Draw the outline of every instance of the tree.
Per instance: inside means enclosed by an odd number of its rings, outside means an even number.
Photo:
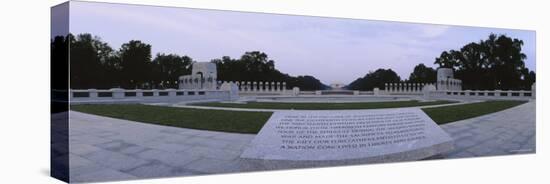
[[[143,43],[138,40],[132,40],[122,45],[119,52],[120,55],[122,71],[121,70],[122,78],[123,82],[124,80],[123,86],[127,88],[152,88],[153,77],[151,68],[153,65],[151,62],[151,45]]]
[[[436,82],[437,73],[436,70],[430,67],[427,67],[422,63],[415,66],[413,71],[410,75],[408,81],[408,82],[419,83],[432,83]]]
[[[433,62],[441,67],[447,67],[455,69],[455,78],[463,80],[463,89],[491,90],[498,89],[508,90],[529,89],[531,84],[534,83],[534,71],[532,74],[525,66],[524,61],[526,57],[522,50],[523,41],[502,35],[490,34],[487,40],[481,40],[477,43],[473,42],[463,46],[459,51],[451,50],[449,52],[445,51]]]
[[[191,73],[191,66],[193,62],[191,58],[187,56],[181,56],[174,54],[167,54],[157,54],[154,60],[152,61],[154,65],[153,80],[157,84],[162,88],[179,88],[177,83],[179,76],[183,75],[187,75]]]
[[[457,66],[458,64],[456,58],[457,51],[453,50],[449,50],[451,51],[446,51],[442,52],[440,56],[437,58],[436,59],[435,64],[439,64],[441,68],[442,67],[449,68],[453,68]]]
[[[69,35],[65,36],[58,36],[54,37],[51,41],[51,87],[53,89],[68,89],[68,83],[67,79],[69,68],[68,69],[69,63],[68,65],[69,59],[69,41],[73,35]]]
[[[68,39],[70,47],[70,64],[71,88],[76,89],[82,88],[86,89],[89,88],[109,88],[108,84],[107,71],[104,64],[108,63],[113,55],[113,50],[98,37],[94,37],[90,34],[79,34],[74,39],[71,35]]]
[[[85,33],[74,37],[70,34],[67,38],[57,37],[51,40],[52,56],[52,61],[67,59],[68,45],[70,45],[71,64],[70,69],[70,83],[72,89],[87,89],[91,88],[104,89],[119,87],[128,89],[143,88],[178,88],[178,76],[189,74],[193,61],[191,57],[171,54],[158,53],[152,61],[151,46],[138,40],[132,40],[121,45],[120,49],[116,51],[98,37]],[[286,82],[288,87],[297,86],[304,90],[320,90],[328,87],[312,76],[302,76],[294,77],[279,71],[275,68],[275,61],[271,60],[266,53],[258,51],[251,51],[243,54],[238,60],[225,56],[220,59],[214,59],[210,62],[216,63],[218,71],[218,80],[233,81],[254,81],[277,82]]]
[[[216,63],[218,71],[218,79],[224,81],[256,81],[279,82],[286,82],[288,87],[298,87],[302,90],[320,90],[328,88],[317,79],[312,76],[307,76],[309,75],[294,77],[283,73],[276,69],[275,65],[275,61],[271,60],[266,53],[255,51],[251,51],[243,54],[239,59],[235,59],[225,56],[220,59],[214,59],[210,62]]]
[[[363,77],[357,79],[348,85],[346,88],[353,90],[372,90],[376,87],[381,88],[379,89],[384,89],[385,85],[385,83],[392,83],[401,82],[400,78],[393,70],[389,69],[379,69],[373,72],[370,72]]]

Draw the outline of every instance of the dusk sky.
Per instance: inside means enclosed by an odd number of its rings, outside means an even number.
[[[267,53],[270,59],[275,60],[276,68],[291,75],[313,75],[325,84],[340,83],[347,84],[371,71],[381,68],[390,68],[397,72],[403,79],[408,77],[414,66],[420,63],[436,68],[433,63],[443,50],[457,49],[466,44],[487,38],[490,33],[504,34],[524,41],[523,52],[527,55],[526,66],[531,70],[535,70],[535,31],[421,24],[300,16],[192,9],[82,2],[71,2],[70,32],[74,34],[87,33],[100,37],[117,51],[122,44],[132,40],[139,40],[152,45],[153,58],[157,53],[188,55],[196,61],[207,61],[224,56],[238,58],[246,51],[261,51]]]

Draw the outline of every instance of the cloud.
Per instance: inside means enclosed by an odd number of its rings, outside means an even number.
[[[420,35],[420,37],[427,38],[436,38],[446,34],[447,31],[451,28],[450,26],[438,25],[419,25],[418,24],[417,29],[419,29]]]

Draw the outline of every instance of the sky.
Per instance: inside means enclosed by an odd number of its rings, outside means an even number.
[[[139,40],[152,45],[153,56],[159,53],[186,55],[201,63],[225,56],[238,58],[247,51],[263,51],[275,62],[275,67],[282,72],[292,75],[312,75],[326,84],[340,83],[347,84],[360,77],[379,68],[392,69],[403,79],[407,78],[417,64],[422,63],[431,67],[438,68],[433,63],[442,51],[453,49],[457,50],[464,45],[487,38],[490,33],[502,34],[524,40],[523,51],[527,56],[526,65],[530,70],[535,70],[535,31],[489,28],[408,23],[397,22],[285,15],[197,9],[84,2],[72,1],[70,9],[70,32],[74,34],[87,33],[98,36],[117,51],[122,44],[132,40]],[[60,31],[53,27],[52,34]]]

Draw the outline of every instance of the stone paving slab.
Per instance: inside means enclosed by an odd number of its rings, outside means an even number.
[[[448,158],[461,158],[479,156],[489,156],[532,153],[536,153],[536,101],[530,101],[530,102],[508,109],[502,111],[473,118],[450,123],[441,126],[455,141],[455,150],[445,156]]]
[[[234,172],[239,171],[238,157],[246,145],[253,139],[255,135],[249,134],[228,133],[188,129],[155,125],[93,115],[70,111],[70,154],[71,182],[91,182],[163,177],[172,176],[182,176]]]
[[[70,111],[70,154],[71,182],[93,182],[113,180],[125,180],[143,178],[151,178],[173,176],[183,176],[235,172],[240,171],[240,162],[239,157],[255,135],[251,134],[225,133],[155,125],[105,117]],[[533,101],[516,107],[499,112],[478,117],[446,124],[441,126],[455,141],[455,150],[447,154],[443,158],[457,158],[517,154],[534,153],[536,149],[535,130],[535,102]]]

